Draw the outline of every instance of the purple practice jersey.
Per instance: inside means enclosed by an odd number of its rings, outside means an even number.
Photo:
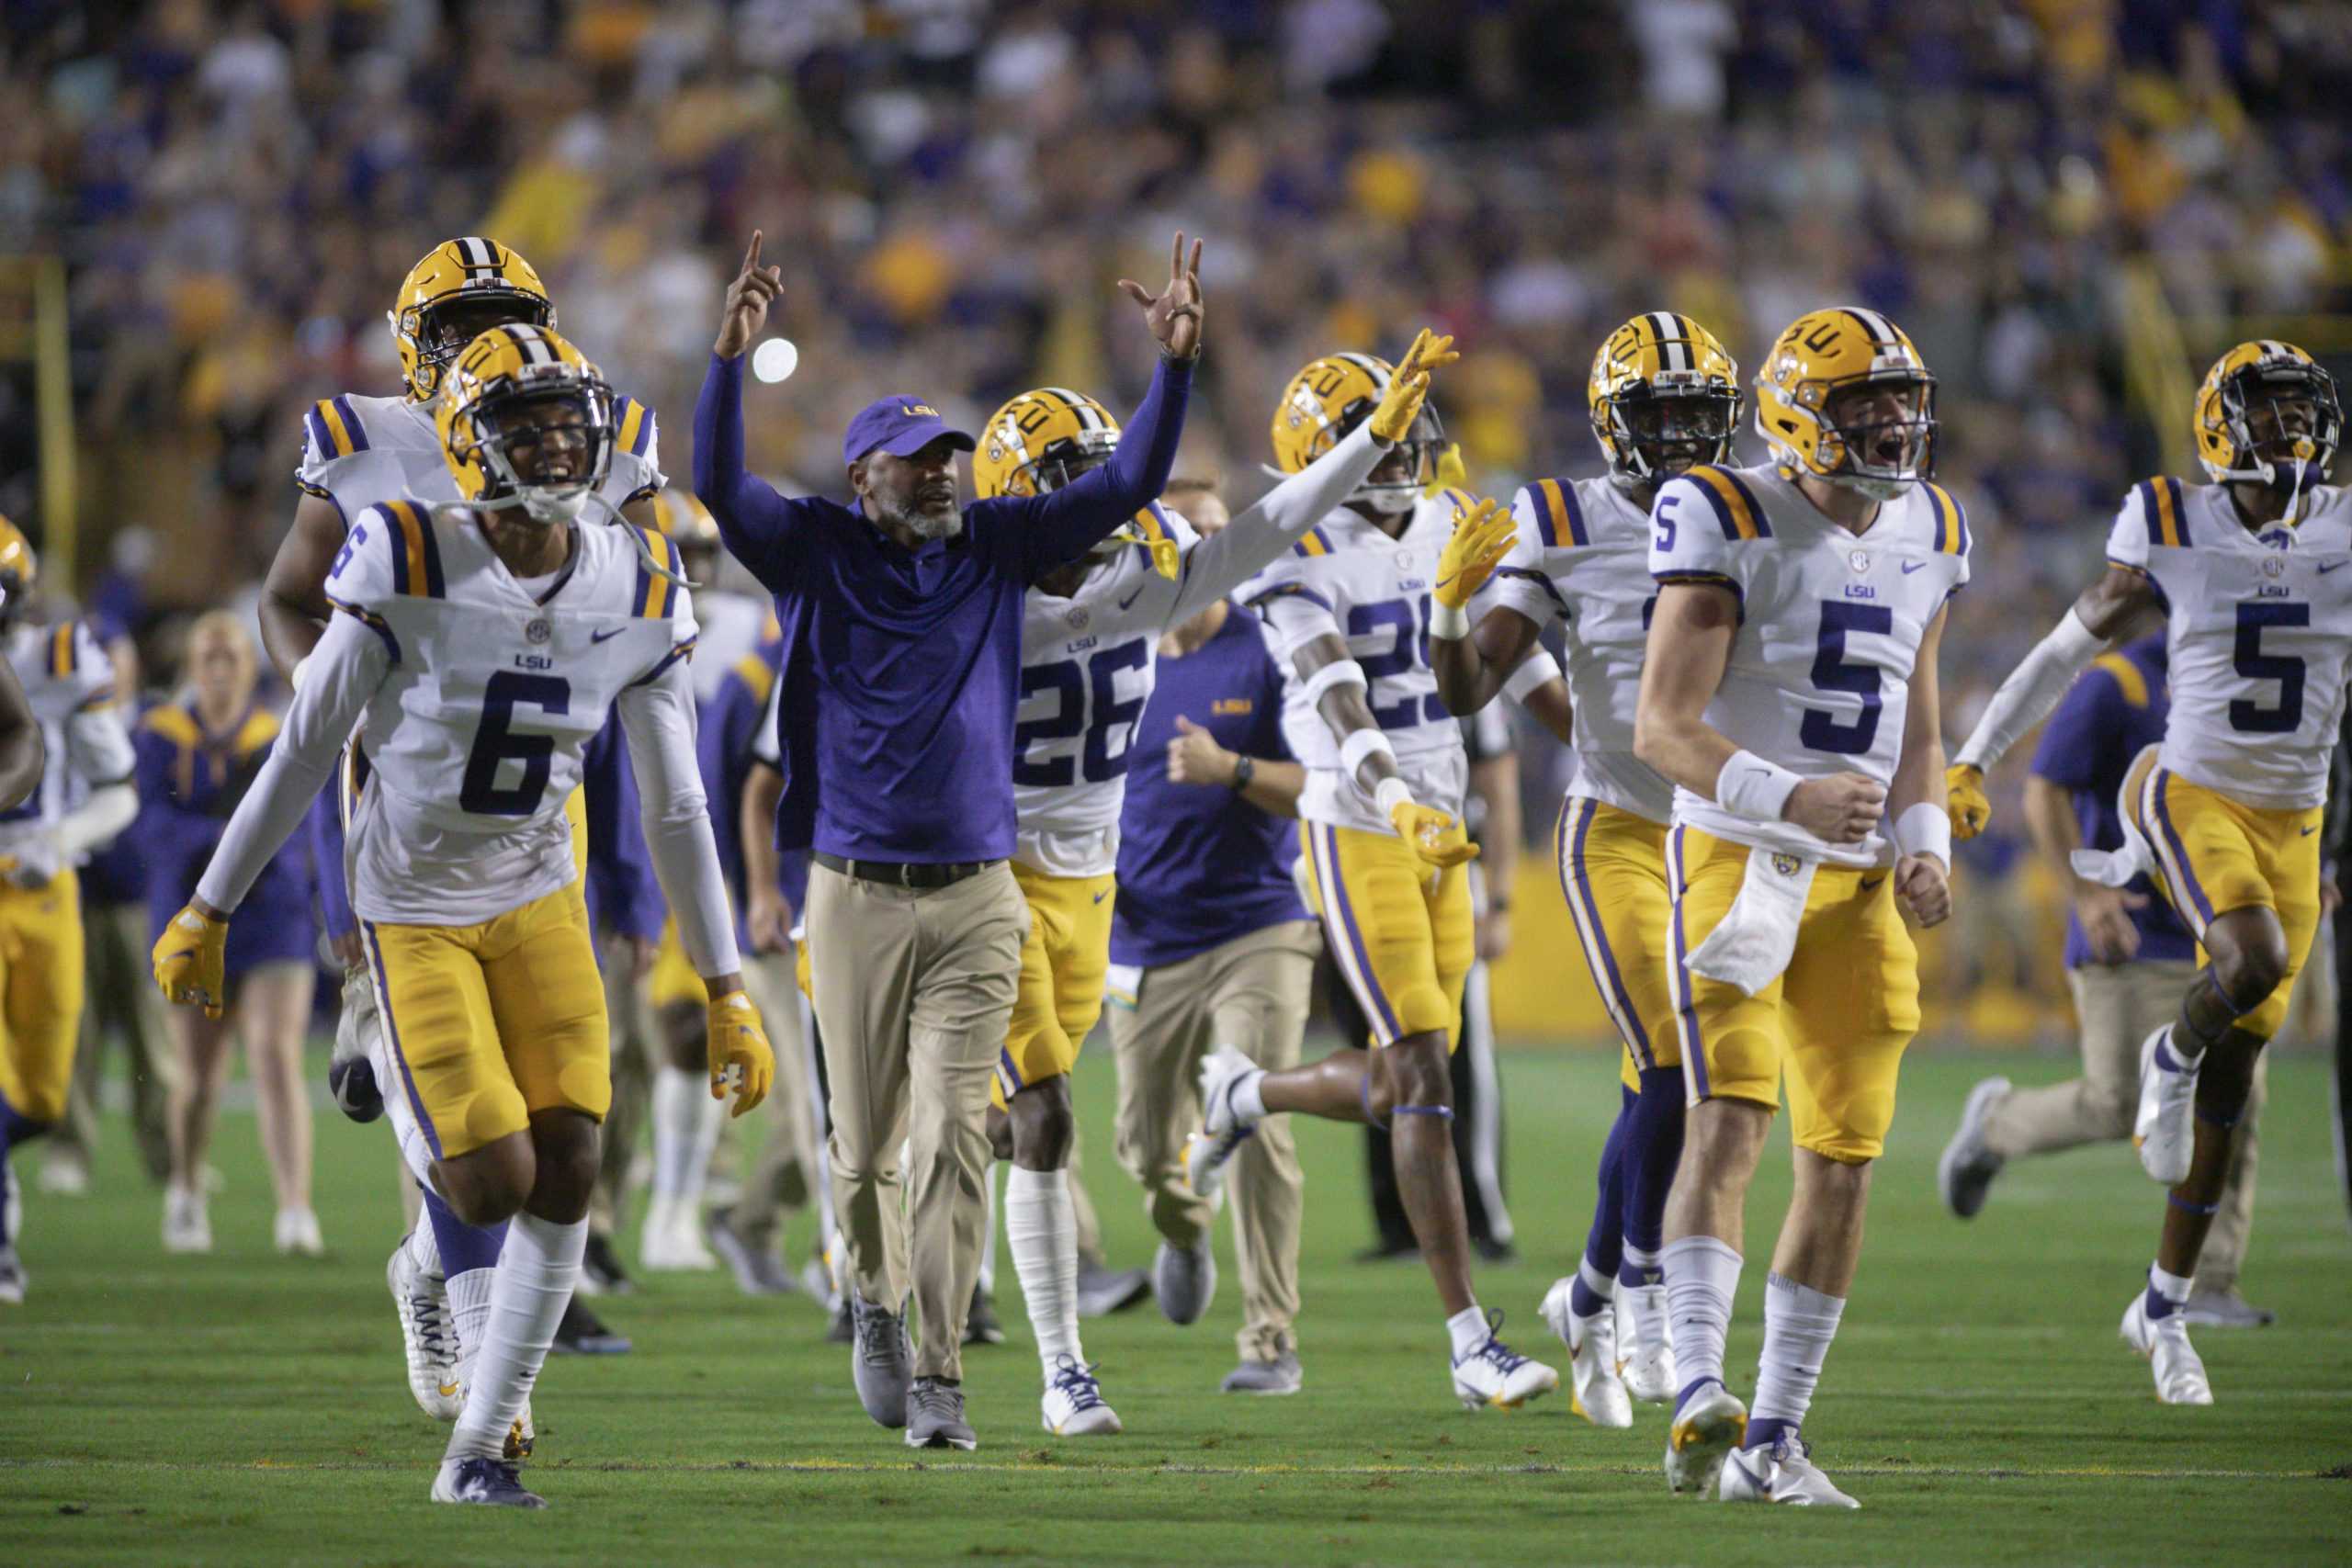
[[[1182,961],[1266,926],[1308,918],[1290,874],[1298,845],[1294,821],[1261,811],[1230,789],[1170,782],[1165,762],[1181,716],[1205,728],[1228,750],[1256,758],[1289,759],[1282,727],[1283,682],[1253,615],[1232,608],[1218,633],[1186,657],[1159,659],[1157,682],[1134,731],[1123,813],[1110,954],[1114,964],[1157,967]]]

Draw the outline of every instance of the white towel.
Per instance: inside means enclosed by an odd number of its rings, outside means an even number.
[[[1686,959],[1690,972],[1732,985],[1751,997],[1767,987],[1785,970],[1792,956],[1817,862],[1810,857],[1758,847],[1750,850],[1741,888],[1724,917]]]
[[[2132,795],[2143,788],[2153,773],[2154,754],[2161,749],[2154,742],[2141,750],[2128,769],[2118,793],[2118,816],[2125,840],[2123,846],[2111,852],[2080,848],[2071,852],[2070,862],[2075,872],[2087,880],[2110,887],[2124,887],[2140,874],[2158,874],[2159,863],[2154,847],[2135,825]]]

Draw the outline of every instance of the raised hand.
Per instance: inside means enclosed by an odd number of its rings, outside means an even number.
[[[1515,519],[1498,501],[1487,497],[1457,516],[1454,529],[1441,553],[1437,578],[1431,591],[1434,598],[1451,608],[1464,608],[1516,544]]]
[[[1203,328],[1203,299],[1198,273],[1203,248],[1201,241],[1193,241],[1189,264],[1184,257],[1184,234],[1178,231],[1172,244],[1168,288],[1156,297],[1132,279],[1121,278],[1117,287],[1145,310],[1148,328],[1168,355],[1186,362],[1198,357]]]
[[[763,234],[755,229],[741,270],[726,293],[719,330],[713,348],[720,357],[731,359],[741,355],[763,325],[769,305],[782,291],[781,267],[760,265]]]
[[[1390,446],[1406,438],[1410,433],[1428,393],[1430,372],[1458,361],[1460,355],[1453,351],[1451,335],[1434,335],[1426,328],[1421,330],[1395,371],[1388,387],[1370,419],[1374,437]]]

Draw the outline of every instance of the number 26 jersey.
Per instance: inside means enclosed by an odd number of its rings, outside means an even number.
[[[1882,504],[1871,527],[1856,535],[1826,517],[1770,464],[1743,468],[1695,468],[1662,485],[1652,507],[1651,572],[1662,585],[1696,581],[1726,586],[1740,602],[1740,620],[1720,686],[1705,713],[1706,723],[1736,745],[1807,779],[1855,772],[1890,785],[1901,753],[1911,675],[1926,628],[1968,576],[1969,534],[1963,512],[1947,491],[1923,480]],[[1855,844],[1831,846],[1792,822],[1759,823],[1727,812],[1711,799],[1678,787],[1673,818],[1724,839],[1857,867],[1886,863],[1893,850],[1882,832]]]
[[[414,501],[391,501],[360,513],[327,580],[326,594],[337,612],[356,617],[381,638],[390,666],[366,708],[361,741],[368,774],[349,827],[353,907],[363,918],[382,922],[454,926],[478,924],[570,884],[577,875],[563,803],[581,782],[583,751],[624,692],[654,682],[692,653],[696,632],[686,589],[649,570],[628,525],[572,524],[574,545],[565,566],[535,592],[507,571],[477,525]],[[662,534],[640,531],[654,557],[684,579],[676,548]]]

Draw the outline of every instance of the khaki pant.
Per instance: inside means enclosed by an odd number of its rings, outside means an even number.
[[[802,1030],[793,957],[788,954],[744,955],[744,983],[766,1027],[776,1059],[775,1083],[760,1112],[766,1122],[761,1149],[733,1213],[733,1224],[751,1245],[763,1249],[773,1245],[781,1224],[811,1202],[819,1184],[817,1161],[821,1134],[814,1106],[814,1078]]]
[[[88,980],[67,1116],[53,1131],[51,1157],[72,1158],[86,1169],[95,1160],[107,1036],[119,1032],[126,1050],[133,1129],[143,1166],[158,1184],[168,1177],[170,1163],[165,1109],[180,1069],[165,1029],[164,1003],[151,977],[147,910],[142,904],[85,905],[85,965]]]
[[[806,922],[813,996],[831,1091],[832,1197],[857,1292],[866,1302],[898,1309],[911,1286],[922,1329],[914,1375],[959,1380],[961,1332],[977,1278],[986,1210],[984,1176],[992,1155],[984,1126],[992,1073],[1007,1034],[1030,915],[1009,867],[1001,863],[944,888],[919,890],[854,879],[819,863],[811,866]],[[898,1168],[903,1142],[910,1169]]]
[[[2116,965],[2084,965],[2067,973],[2081,1029],[2084,1076],[2060,1084],[2014,1090],[1997,1103],[1985,1123],[1985,1145],[2005,1158],[2052,1152],[2090,1143],[2120,1141],[2131,1136],[2138,1102],[2141,1045],[2149,1033],[2177,1019],[2183,995],[2198,969],[2192,961],[2163,961]],[[2199,1292],[2229,1290],[2237,1280],[2250,1235],[2258,1152],[2257,1120],[2266,1094],[2267,1066],[2258,1057],[2253,1089],[2234,1140],[2230,1173],[2194,1279]]]
[[[1321,936],[1315,922],[1301,919],[1263,929],[1179,963],[1144,972],[1132,1007],[1114,1000],[1108,1016],[1119,1081],[1115,1141],[1121,1164],[1145,1187],[1147,1211],[1155,1227],[1173,1247],[1191,1247],[1207,1232],[1215,1213],[1186,1184],[1182,1161],[1184,1142],[1202,1116],[1196,1076],[1200,1057],[1217,1044],[1231,1044],[1268,1070],[1295,1066],[1299,1059]],[[1245,1318],[1236,1343],[1244,1360],[1271,1360],[1295,1346],[1292,1330],[1299,1308],[1298,1265],[1303,1179],[1287,1117],[1266,1120],[1235,1156],[1229,1178]]]

